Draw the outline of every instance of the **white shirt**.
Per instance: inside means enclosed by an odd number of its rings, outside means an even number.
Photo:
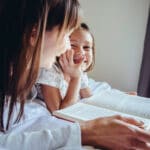
[[[47,70],[49,69],[42,68],[40,69],[38,77],[36,83],[37,83],[36,86],[38,93],[38,97],[41,99],[43,99],[43,96],[41,92],[40,85],[41,84],[42,84],[54,87],[59,89],[62,99],[64,98],[67,92],[68,87],[69,85],[68,83],[64,78],[63,72],[55,65],[53,65],[51,69]],[[83,73],[81,76],[81,89],[83,89],[87,87],[88,87],[88,78],[86,73]]]
[[[14,120],[15,120],[19,110],[19,103],[15,106],[10,125],[10,129],[5,133],[0,132],[0,147],[2,147],[7,150],[57,150],[55,149],[64,150],[74,150],[81,149],[81,138],[80,127],[78,123],[73,123],[59,119],[56,118],[52,116],[51,115],[45,106],[44,102],[37,100],[33,100],[32,98],[32,101],[27,101],[25,104],[23,117],[21,119],[19,123],[14,124]],[[5,104],[4,119],[7,120],[7,116],[8,106],[6,105]]]

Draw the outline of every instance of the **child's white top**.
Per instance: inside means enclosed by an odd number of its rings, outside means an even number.
[[[64,78],[64,76],[62,70],[59,68],[54,64],[51,69],[40,68],[39,74],[36,82],[36,86],[38,94],[38,98],[43,99],[43,96],[41,92],[40,85],[41,84],[42,84],[54,87],[59,89],[62,99],[65,97],[69,84],[68,83]],[[88,77],[86,73],[83,73],[81,76],[81,89],[85,89],[84,88],[88,87]]]

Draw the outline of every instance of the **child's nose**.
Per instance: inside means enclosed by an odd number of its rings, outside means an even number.
[[[80,54],[85,55],[85,52],[83,48],[81,46],[79,49],[79,53],[82,53]]]

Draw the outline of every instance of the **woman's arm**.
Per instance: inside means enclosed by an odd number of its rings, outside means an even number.
[[[149,143],[150,143],[150,133],[147,133],[142,129],[138,127],[141,123],[134,120],[135,119],[120,117],[122,116],[115,116],[113,117],[109,117],[101,118],[90,121],[85,122],[81,124],[80,123],[81,128],[82,144],[85,145],[90,145],[95,147],[108,149],[119,150],[137,149],[144,150],[150,150],[150,145],[146,145]]]
[[[33,128],[32,126],[33,131],[23,131],[7,133],[0,133],[0,150],[2,146],[4,149],[5,150],[55,150],[60,148],[61,149],[66,149],[68,150],[73,148],[73,150],[79,150],[81,149],[80,128],[78,124],[74,124],[72,123],[60,126],[61,125],[56,124],[54,120],[53,121],[49,121],[48,119],[49,125],[49,129],[47,125],[45,125],[45,121],[40,123],[44,128],[40,129],[39,127],[37,131],[37,125],[35,125],[35,130],[33,125]],[[55,129],[50,127],[54,125],[55,125]],[[60,119],[60,123],[59,124],[63,123]]]

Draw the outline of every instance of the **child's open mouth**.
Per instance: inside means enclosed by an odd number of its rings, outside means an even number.
[[[84,56],[82,55],[74,55],[74,58],[73,59],[75,64],[82,62],[84,60]]]

